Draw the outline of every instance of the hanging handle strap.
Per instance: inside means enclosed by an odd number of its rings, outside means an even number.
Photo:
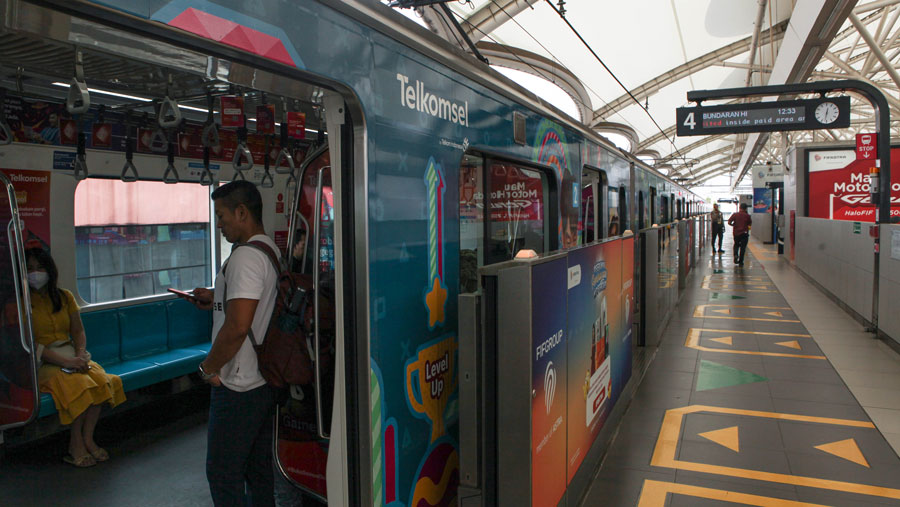
[[[212,173],[210,169],[210,147],[205,147],[203,151],[203,168],[201,172],[200,179],[200,184],[204,186],[210,186],[214,183],[214,179]]]
[[[276,173],[281,174],[294,173],[295,169],[295,164],[288,147],[288,138],[287,133],[288,127],[286,121],[283,121],[280,128],[281,132],[280,134],[281,150],[278,155],[275,162],[275,169]],[[287,167],[282,166],[286,161]]]
[[[177,103],[175,100],[167,96],[162,101],[159,112],[158,121],[161,128],[175,128],[182,122],[182,115]]]
[[[131,136],[131,127],[126,124],[127,134],[125,142],[126,154],[125,152],[126,161],[121,173],[120,179],[125,182],[134,182],[138,180],[139,176],[136,168],[133,162],[133,143],[134,141]]]
[[[0,146],[5,145],[10,145],[13,141],[13,135],[5,117],[5,101],[6,91],[4,88],[0,88]]]
[[[164,173],[163,178],[164,183],[169,184],[174,184],[179,183],[179,175],[174,165],[175,151],[175,143],[169,141],[167,155],[167,167]]]
[[[252,154],[246,144],[247,136],[247,131],[246,127],[242,127],[237,130],[237,134],[239,143],[236,149],[232,164],[235,171],[235,179],[247,180],[243,172],[252,169],[253,165],[253,159]]]
[[[86,136],[84,132],[79,132],[78,137],[77,153],[73,165],[74,172],[73,174],[76,180],[82,180],[88,177],[89,174],[86,162],[86,151],[85,147],[86,141]]]
[[[264,172],[262,178],[260,182],[260,187],[265,188],[270,188],[274,187],[274,181],[272,173],[270,171],[270,159],[269,154],[270,140],[270,136],[266,136],[265,141]]]
[[[206,148],[218,146],[220,141],[217,127],[214,120],[214,99],[209,91],[207,94],[207,103],[208,113],[206,122],[201,134],[201,144]]]
[[[84,78],[83,63],[83,53],[78,49],[75,54],[75,75],[70,84],[69,90],[67,95],[66,106],[68,112],[73,115],[78,114],[82,114],[88,111],[90,107],[90,98],[89,91]]]

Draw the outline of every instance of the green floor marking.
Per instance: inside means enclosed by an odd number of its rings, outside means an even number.
[[[715,293],[711,293],[709,300],[711,301],[722,300],[727,300],[746,299],[746,296],[740,296],[725,294]]]
[[[764,381],[769,379],[749,372],[706,360],[701,360],[700,370],[697,385],[697,391],[709,390]]]

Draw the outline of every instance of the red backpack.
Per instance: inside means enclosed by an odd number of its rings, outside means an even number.
[[[290,385],[305,385],[311,383],[313,378],[310,351],[307,338],[308,330],[305,322],[309,307],[308,302],[312,292],[301,287],[301,275],[292,273],[281,268],[278,256],[269,245],[261,241],[253,241],[246,243],[236,243],[232,249],[244,246],[251,246],[266,254],[277,274],[277,291],[275,303],[263,342],[258,344],[251,328],[249,336],[257,354],[259,371],[270,386],[277,388],[284,388]],[[227,304],[227,285],[224,299]]]

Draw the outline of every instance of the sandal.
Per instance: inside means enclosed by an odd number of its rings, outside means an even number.
[[[99,462],[103,462],[109,460],[109,456],[108,452],[104,449],[99,447],[93,451],[89,451],[91,456],[93,456],[94,460],[99,463]]]
[[[87,454],[76,458],[70,454],[63,457],[63,461],[76,467],[83,468],[90,467],[96,465],[96,461],[91,455]]]

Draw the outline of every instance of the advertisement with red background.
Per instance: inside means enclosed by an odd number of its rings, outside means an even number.
[[[500,222],[529,221],[536,221],[543,219],[543,182],[539,174],[533,171],[527,171],[510,164],[493,163],[491,169],[491,220]]]
[[[808,217],[867,222],[874,222],[875,210],[870,201],[868,178],[870,168],[875,164],[874,160],[856,160],[856,151],[852,149],[833,149],[829,150],[811,150],[807,152],[808,184]],[[900,148],[891,148],[891,217],[900,217]]]
[[[47,171],[38,171],[7,169],[0,169],[11,181],[15,190],[19,214],[24,223],[23,236],[25,243],[25,248],[42,247],[49,250],[50,246],[50,183],[51,173]]]

